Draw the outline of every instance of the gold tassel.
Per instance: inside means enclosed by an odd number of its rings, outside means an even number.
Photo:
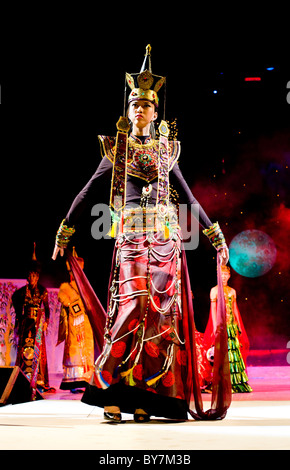
[[[127,377],[133,370],[135,366],[133,366],[133,367],[129,369],[126,371],[120,373],[120,376],[123,377]]]
[[[107,235],[111,237],[112,238],[116,238],[118,233],[118,225],[121,220],[120,216],[117,214],[111,209],[110,210],[112,222],[111,228],[108,233]]]
[[[169,238],[170,234],[170,229],[171,229],[168,216],[166,216],[164,222],[164,238],[167,239]]]
[[[134,364],[134,366],[126,371],[125,371],[120,374],[121,376],[121,377],[125,378],[128,385],[131,386],[135,386],[136,384],[133,378],[133,370],[135,366]]]
[[[147,381],[146,382],[149,387],[155,383],[163,376],[167,373],[165,372],[162,373],[155,377]]]
[[[164,238],[167,239],[168,239],[170,235],[170,231],[169,228],[165,222],[164,227]]]
[[[129,386],[136,386],[136,384],[133,378],[133,367],[130,372],[129,376],[127,376],[127,379],[126,379]]]
[[[112,225],[110,230],[107,235],[111,237],[112,238],[116,238],[117,234],[117,231],[118,223],[116,220]]]

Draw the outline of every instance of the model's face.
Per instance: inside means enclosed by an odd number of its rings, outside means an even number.
[[[150,123],[157,118],[157,114],[154,104],[149,101],[145,100],[137,100],[130,103],[128,116],[131,121],[133,125],[133,133],[134,131],[134,127],[139,129],[139,130],[147,128],[149,132]]]
[[[224,271],[223,270],[221,274],[223,285],[227,285],[228,281],[230,277],[230,274],[228,272]]]
[[[28,280],[30,285],[33,287],[35,287],[39,279],[39,274],[35,272],[30,272],[28,276]]]

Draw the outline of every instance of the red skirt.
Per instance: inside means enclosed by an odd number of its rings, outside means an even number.
[[[215,400],[214,408],[204,413],[202,402],[198,376],[197,360],[191,290],[187,268],[185,253],[182,249],[181,233],[178,231],[165,240],[162,233],[122,235],[117,239],[113,258],[106,323],[104,334],[104,347],[96,362],[95,369],[91,383],[87,388],[81,401],[98,406],[117,405],[125,412],[133,413],[136,408],[143,408],[149,415],[186,419],[188,411],[195,419],[214,419],[224,417],[229,404],[227,400]]]
[[[98,388],[105,388],[122,380],[125,384],[173,398],[185,399],[184,383],[187,373],[187,362],[184,338],[182,328],[182,314],[180,302],[180,253],[181,241],[178,236],[165,240],[158,234],[153,237],[145,236],[128,238],[123,236],[118,243],[114,266],[115,273],[110,289],[111,297],[108,312],[108,318],[106,327],[105,346],[96,364],[95,383]]]

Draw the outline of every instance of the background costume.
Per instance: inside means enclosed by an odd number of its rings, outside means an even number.
[[[85,387],[87,383],[90,379],[94,368],[94,345],[92,329],[88,318],[77,286],[72,275],[70,282],[62,283],[59,290],[58,299],[62,305],[60,317],[58,340],[58,344],[65,341],[63,361],[63,376],[60,389],[69,390]],[[74,249],[73,255],[83,270],[84,260],[78,257]],[[71,270],[68,264],[69,272]]]
[[[237,304],[237,297],[236,290],[227,285],[223,286],[226,309],[226,315],[228,342],[228,350],[230,370],[232,388],[232,392],[250,392],[253,390],[248,383],[248,379],[246,371],[246,362],[249,349],[249,341]],[[204,334],[202,347],[203,351],[203,366],[200,371],[201,379],[201,384],[205,389],[210,389],[212,378],[212,366],[214,354],[215,333],[214,328],[215,323],[214,318],[216,309],[217,297],[217,288],[211,289],[211,304],[209,320]],[[224,265],[221,269],[230,273],[230,268]]]
[[[100,136],[103,159],[92,178],[75,199],[57,234],[57,246],[65,247],[82,212],[88,203],[96,202],[100,186],[111,181],[111,204],[114,226],[118,221],[119,231],[114,250],[109,288],[107,312],[96,301],[95,309],[90,308],[90,318],[93,322],[98,311],[99,321],[94,329],[94,335],[101,352],[97,360],[91,382],[81,401],[98,406],[116,405],[124,412],[133,413],[136,408],[143,408],[149,415],[186,419],[188,411],[195,419],[215,419],[224,417],[231,400],[225,317],[223,301],[219,307],[219,327],[216,334],[221,353],[216,355],[216,369],[212,407],[207,412],[203,411],[197,367],[194,320],[191,289],[181,231],[178,224],[177,209],[170,201],[169,182],[179,194],[180,202],[186,203],[195,216],[199,216],[207,235],[217,248],[225,246],[224,239],[218,225],[211,222],[192,194],[183,177],[177,162],[180,154],[180,141],[168,141],[168,128],[163,120],[159,126],[160,136],[158,141],[149,136],[139,138],[133,135],[127,136],[129,128],[126,118],[121,118],[117,125],[118,132],[116,137]],[[146,99],[158,104],[157,93],[165,78],[153,76],[150,70],[144,70],[134,78],[127,73],[127,81],[131,89],[129,100]],[[68,254],[73,273],[84,301],[93,302],[93,293],[88,294],[89,284],[72,256]],[[194,396],[194,411],[189,403]],[[104,332],[99,332],[101,323]]]
[[[48,372],[46,350],[44,330],[40,326],[44,321],[48,322],[50,314],[48,300],[48,293],[46,288],[37,282],[34,287],[28,280],[27,284],[13,293],[12,300],[16,315],[15,326],[18,336],[18,349],[16,361],[16,365],[20,366],[23,371],[30,380],[33,380],[34,371],[37,374],[37,385],[45,390],[50,390]],[[37,262],[34,251],[33,260],[30,266],[29,273],[40,273],[40,264]],[[36,336],[41,328],[39,348],[36,344]]]

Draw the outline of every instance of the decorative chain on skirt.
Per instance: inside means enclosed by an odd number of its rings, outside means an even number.
[[[97,387],[104,389],[120,381],[132,386],[163,395],[181,399],[185,398],[184,385],[187,372],[187,359],[182,329],[181,288],[181,239],[179,231],[176,231],[166,240],[160,231],[156,233],[120,235],[116,242],[116,253],[113,274],[110,289],[109,305],[105,330],[105,346],[96,363],[94,380]]]

